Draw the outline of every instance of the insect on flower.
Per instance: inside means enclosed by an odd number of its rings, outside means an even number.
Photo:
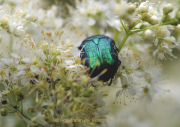
[[[98,36],[93,36],[88,38],[84,40],[80,46],[78,48],[81,52],[80,51],[80,56],[81,60],[84,60],[84,65],[90,68],[88,74],[90,74],[90,77],[93,78],[97,76],[103,72],[103,70],[107,69],[107,71],[101,75],[99,76],[99,80],[101,80],[105,82],[110,80],[111,78],[110,84],[107,86],[110,86],[112,82],[112,79],[117,71],[121,63],[121,62],[118,58],[118,50],[115,44],[114,40],[106,36],[102,35],[96,35]],[[93,83],[92,86],[94,86]]]

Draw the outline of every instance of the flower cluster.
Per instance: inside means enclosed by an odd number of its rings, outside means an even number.
[[[34,5],[31,3],[24,2],[23,8],[17,8],[13,10],[10,10],[11,7],[7,5],[3,5],[4,11],[2,8],[1,31],[2,35],[0,65],[0,77],[1,83],[4,87],[0,95],[0,101],[3,107],[0,111],[1,116],[6,116],[10,113],[15,113],[30,125],[35,126],[53,125],[57,126],[62,125],[71,126],[72,122],[63,122],[59,121],[59,118],[64,119],[74,119],[79,118],[83,119],[92,118],[104,118],[107,113],[103,99],[108,94],[101,92],[97,92],[96,88],[90,87],[90,79],[87,73],[88,69],[81,64],[80,58],[73,54],[72,46],[75,44],[71,42],[77,42],[81,36],[78,32],[70,33],[71,27],[72,26],[68,25],[59,31],[60,24],[56,25],[56,21],[62,21],[58,19],[53,19],[55,14],[54,7],[47,11],[36,8],[37,4]],[[30,106],[27,111],[23,111],[23,102],[27,97],[35,94],[35,105]],[[94,123],[80,123],[82,124],[86,124],[90,126],[94,126]],[[32,30],[31,26],[35,29],[39,27],[37,31]],[[17,20],[11,19],[11,17],[15,18]],[[39,30],[38,37],[36,34]],[[23,90],[27,90],[26,94]],[[9,13],[14,10],[14,13]],[[30,119],[29,115],[33,116]],[[43,120],[45,122],[38,122]],[[47,16],[46,13],[50,13]],[[14,98],[11,98],[12,94]]]

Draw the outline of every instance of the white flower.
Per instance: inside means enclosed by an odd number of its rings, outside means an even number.
[[[172,49],[175,48],[179,47],[178,46],[178,42],[176,42],[176,39],[172,36],[169,35],[171,34],[169,30],[169,29],[173,29],[171,27],[165,26],[160,26],[162,27],[158,27],[154,29],[155,34],[155,38],[156,38],[154,42],[155,46],[157,46],[157,49],[154,51],[153,56],[158,56],[159,59],[165,59],[163,58],[168,59],[166,58],[171,59],[170,57],[176,58],[172,53]]]
[[[133,100],[136,99],[132,96],[136,95],[135,83],[134,82],[132,77],[129,77],[127,80],[126,76],[122,75],[121,78],[121,82],[122,86],[121,89],[116,92],[116,96],[115,101],[114,103],[120,101],[120,105],[122,102],[121,98],[123,98],[124,105],[126,105],[125,98],[125,97],[129,97],[128,98]]]
[[[172,59],[170,58],[169,57],[169,56],[175,58],[177,57],[173,55],[172,52],[172,48],[177,48],[178,46],[178,42],[176,42],[175,38],[171,36],[167,37],[169,36],[165,37],[161,40],[161,45],[158,47],[159,48],[154,51],[153,56],[159,55],[158,56],[159,59],[165,59],[163,58],[167,59],[165,58]]]
[[[0,70],[4,70],[4,71],[6,74],[7,79],[13,82],[13,83],[17,81],[17,79],[18,79],[16,74],[17,72],[17,66],[19,62],[18,60],[10,58],[11,59],[1,58],[0,61]]]
[[[148,6],[146,2],[142,2],[138,8],[141,13],[144,13],[148,11]]]
[[[159,86],[161,82],[159,81],[162,81],[158,79],[158,82],[153,81],[153,78],[151,82],[151,83],[144,82],[142,86],[143,86],[142,89],[142,91],[139,98],[140,100],[144,98],[147,99],[145,100],[151,102],[153,98],[153,97],[155,94],[159,94],[165,91],[163,91],[163,90],[158,87]]]
[[[132,76],[141,77],[142,73],[140,72],[142,71],[137,69],[140,67],[140,61],[139,63],[140,59],[135,55],[128,52],[130,52],[128,49],[127,54],[124,50],[122,54],[120,54],[121,66],[120,70],[122,73],[123,74],[127,76]]]
[[[146,101],[152,101],[153,98],[152,97],[156,94],[160,94],[165,91],[161,89],[160,86],[161,85],[165,83],[165,80],[161,78],[161,72],[162,68],[157,66],[155,66],[152,64],[147,64],[149,65],[145,67],[144,70],[145,71],[143,75],[143,79],[141,81],[141,88],[140,88],[137,90],[140,95],[140,99],[145,98],[148,100]]]
[[[172,52],[171,45],[170,47],[167,43],[163,43],[157,48],[159,49],[157,49],[153,52],[153,56],[156,56],[157,55],[159,59],[165,59],[163,58],[167,59],[167,58],[171,60],[172,60],[170,57],[176,58],[177,57],[173,55]]]
[[[156,37],[156,38],[160,39],[166,37],[166,36],[170,36],[170,31],[169,31],[167,26],[162,26],[158,27],[154,29]]]

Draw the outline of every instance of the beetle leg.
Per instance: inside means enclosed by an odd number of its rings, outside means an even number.
[[[106,32],[106,28],[104,31],[104,35],[105,35],[107,31]]]
[[[90,84],[94,87],[97,87],[92,84],[92,83]]]
[[[108,86],[110,86],[112,83],[112,77],[110,83]]]

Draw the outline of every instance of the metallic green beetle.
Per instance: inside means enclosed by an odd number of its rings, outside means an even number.
[[[81,52],[80,51],[80,56],[81,60],[84,60],[85,58],[85,66],[86,66],[91,69],[88,72],[92,78],[97,76],[105,69],[107,69],[107,71],[99,77],[99,80],[101,80],[105,82],[111,79],[109,86],[111,85],[112,81],[112,79],[117,71],[121,63],[121,62],[118,58],[118,50],[115,44],[114,40],[104,35],[96,35],[98,36],[93,36],[88,38],[84,40],[80,46],[78,48]]]

